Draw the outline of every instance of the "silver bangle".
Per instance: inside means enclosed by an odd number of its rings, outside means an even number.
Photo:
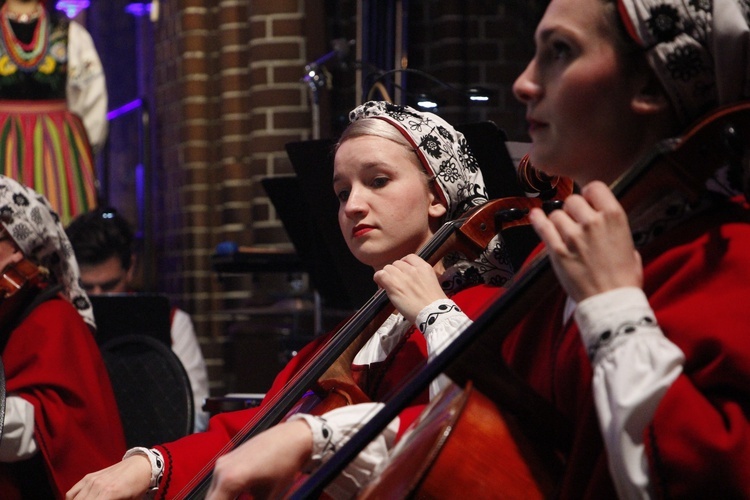
[[[164,462],[163,457],[159,451],[155,449],[148,449],[144,447],[135,447],[128,450],[123,457],[123,460],[135,455],[143,455],[149,460],[151,467],[151,475],[149,487],[149,491],[153,491],[157,489],[164,472]]]

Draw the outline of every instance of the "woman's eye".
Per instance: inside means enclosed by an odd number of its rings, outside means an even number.
[[[572,51],[571,47],[568,43],[561,41],[556,41],[551,43],[551,47],[552,57],[555,59],[565,59],[569,57]]]
[[[390,180],[386,177],[377,177],[372,180],[371,184],[373,188],[381,188],[387,185],[389,181]]]
[[[347,190],[339,190],[336,195],[340,203],[341,202],[342,203],[347,201],[349,197],[349,191]]]

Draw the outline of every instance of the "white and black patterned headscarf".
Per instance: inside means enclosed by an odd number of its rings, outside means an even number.
[[[712,109],[750,98],[750,0],[618,0],[620,15],[630,35],[639,45],[647,50],[648,61],[671,100],[682,124],[686,126]]]
[[[402,106],[380,101],[369,101],[359,106],[350,112],[349,118],[351,123],[363,118],[377,118],[390,122],[412,144],[422,164],[429,174],[435,177],[439,195],[447,208],[447,219],[454,219],[473,207],[481,205],[488,201],[485,185],[478,163],[462,133],[456,130],[443,119],[432,113],[418,111],[408,106]]]
[[[47,268],[54,277],[54,281],[62,286],[62,295],[71,302],[89,325],[95,327],[92,306],[87,296],[80,286],[79,281],[80,274],[71,244],[57,215],[43,196],[10,178],[0,175],[0,223],[15,242],[26,257]]]
[[[378,101],[369,101],[355,108],[349,116],[351,122],[367,118],[381,119],[395,126],[413,147],[426,171],[435,178],[438,193],[447,210],[446,216],[448,220],[456,219],[472,208],[486,203],[488,199],[484,181],[478,163],[463,134],[437,115],[427,112],[421,112],[410,107]],[[496,235],[478,258],[471,260],[456,252],[447,255],[443,260],[446,270],[441,277],[441,284],[446,293],[454,293],[469,286],[484,283],[496,286],[502,286],[508,283],[513,274],[513,268],[501,235]]]

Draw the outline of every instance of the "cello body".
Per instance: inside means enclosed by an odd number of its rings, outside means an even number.
[[[468,384],[465,390],[451,384],[435,398],[406,432],[391,454],[387,468],[373,482],[366,486],[358,498],[370,500],[384,498],[412,498],[429,499],[452,498],[543,499],[553,497],[558,480],[561,464],[556,456],[548,456],[525,437],[523,431],[513,416],[502,412],[485,396]]]

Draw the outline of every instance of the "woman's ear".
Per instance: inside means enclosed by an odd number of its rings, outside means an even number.
[[[444,204],[440,201],[439,197],[435,196],[433,192],[431,199],[430,205],[428,209],[428,216],[435,218],[441,218],[445,216],[447,212],[447,209]]]
[[[655,114],[665,112],[671,110],[671,104],[661,84],[656,77],[651,71],[647,71],[644,76],[638,84],[636,91],[631,101],[631,109],[638,114]]]

